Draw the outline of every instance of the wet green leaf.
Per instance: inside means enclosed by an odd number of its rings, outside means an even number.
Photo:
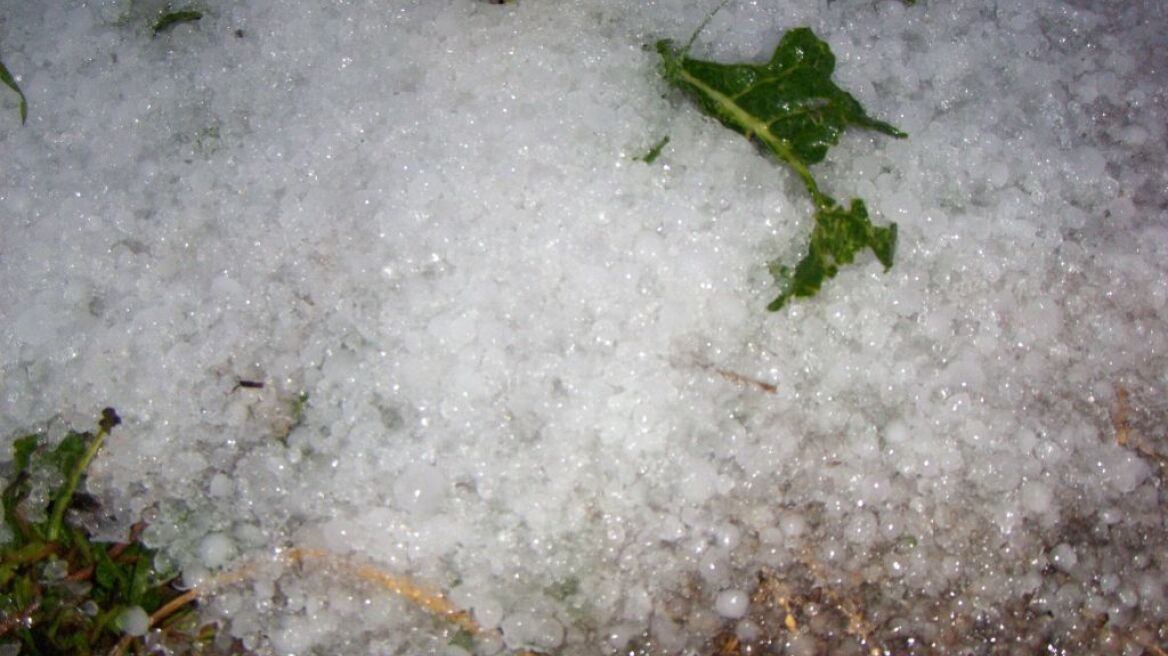
[[[459,647],[473,654],[475,645],[474,642],[474,634],[469,631],[464,629],[460,629],[453,635],[448,644],[454,646]]]
[[[93,438],[93,433],[82,433],[70,432],[48,455],[48,460],[63,476],[68,477],[84,456],[88,444]]]
[[[181,23],[192,22],[200,20],[203,16],[201,11],[190,9],[167,13],[160,17],[153,27],[152,32],[155,36],[162,32],[169,30]]]
[[[4,521],[21,540],[34,538],[35,529],[31,527],[21,514],[19,506],[27,497],[31,489],[29,471],[33,454],[41,444],[42,435],[32,434],[14,440],[12,447],[13,451],[14,472],[10,481],[0,496],[3,506]]]
[[[660,155],[663,149],[670,142],[670,137],[667,135],[652,146],[646,154],[632,158],[636,161],[640,161],[651,165]]]
[[[778,311],[793,297],[810,297],[818,291],[823,281],[835,276],[840,266],[852,263],[857,252],[870,247],[886,269],[892,265],[897,239],[897,225],[893,224],[883,227],[874,226],[869,219],[864,202],[854,198],[849,209],[833,203],[817,211],[807,255],[791,270],[775,261],[770,264],[770,270],[780,288],[780,294],[767,308],[771,311]]]
[[[96,549],[94,552],[96,559],[96,564],[94,574],[94,583],[101,589],[106,592],[115,590],[123,586],[125,576],[120,569],[109,557],[105,549]]]
[[[145,606],[149,610],[154,610],[142,602],[150,586],[151,582],[152,568],[151,558],[144,558],[139,552],[134,558],[126,598],[130,604]]]
[[[840,265],[852,262],[860,249],[871,248],[886,269],[892,265],[896,242],[895,224],[881,229],[872,225],[863,202],[854,198],[847,209],[820,190],[808,167],[823,160],[827,152],[849,126],[856,126],[899,138],[908,136],[893,126],[869,116],[857,100],[830,80],[835,67],[835,58],[828,45],[807,28],[795,28],[784,35],[767,64],[726,64],[688,58],[688,46],[679,49],[668,39],[656,43],[664,64],[664,75],[670,83],[688,93],[707,114],[761,146],[791,168],[797,174],[816,204],[816,221],[806,256],[793,270],[773,262],[770,268],[780,288],[780,296],[767,307],[772,311],[780,310],[790,298],[814,295],[825,280],[835,275]]]
[[[14,463],[18,474],[29,469],[31,455],[39,446],[42,436],[38,434],[32,434],[16,439],[13,444],[13,449]]]
[[[545,588],[545,592],[550,596],[558,601],[563,601],[579,592],[580,586],[579,579],[574,576],[570,576],[564,579],[559,580]]]
[[[27,99],[17,83],[14,77],[3,63],[4,62],[0,62],[0,82],[2,82],[19,96],[19,111],[21,122],[23,124],[27,121],[28,106]]]

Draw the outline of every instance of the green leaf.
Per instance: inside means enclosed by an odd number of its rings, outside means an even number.
[[[19,111],[22,124],[26,123],[28,108],[27,99],[12,75],[5,65],[0,60],[0,82],[2,82],[20,96]]]
[[[659,157],[664,147],[670,142],[670,137],[667,135],[652,146],[646,154],[632,158],[636,161],[640,161],[646,164],[651,164]]]
[[[42,436],[38,434],[32,434],[16,439],[13,444],[14,461],[16,468],[16,473],[18,474],[29,469],[31,455],[39,446]]]
[[[448,644],[450,645],[459,647],[469,652],[474,653],[474,634],[465,629],[460,629],[453,635]]]
[[[39,448],[42,436],[35,434],[15,439],[13,449],[15,470],[11,480],[0,495],[2,499],[4,522],[12,531],[18,545],[25,541],[40,537],[37,529],[29,524],[20,511],[20,505],[28,496],[31,491],[31,479],[29,470],[34,452]]]
[[[820,190],[808,167],[823,160],[828,150],[850,125],[870,129],[899,139],[908,136],[893,126],[869,116],[858,101],[831,81],[836,60],[828,45],[807,28],[795,28],[784,35],[767,64],[725,64],[688,58],[688,47],[677,49],[669,39],[656,43],[664,64],[664,75],[670,83],[688,93],[705,113],[760,145],[794,170],[811,196],[816,208],[816,223],[806,257],[792,271],[773,263],[771,269],[780,287],[780,296],[767,307],[773,312],[783,307],[789,298],[814,295],[826,279],[835,275],[839,265],[852,262],[857,251],[870,246],[887,269],[891,266],[896,244],[896,225],[878,229],[871,224],[862,200],[854,199],[847,210]]]
[[[818,292],[823,281],[836,275],[840,265],[852,263],[857,252],[865,248],[871,248],[886,270],[893,264],[898,233],[896,224],[884,227],[874,226],[869,219],[864,202],[854,198],[848,210],[833,203],[829,208],[818,210],[807,255],[796,265],[794,271],[774,261],[769,267],[781,291],[779,296],[767,306],[769,311],[779,311],[791,297],[809,297]]]
[[[546,588],[545,591],[548,595],[557,600],[562,602],[568,598],[578,593],[580,588],[579,579],[573,575],[566,578],[555,582]]]
[[[65,437],[48,455],[48,461],[66,478],[75,468],[85,453],[87,445],[93,437],[93,433],[84,433],[70,432]]]
[[[876,130],[895,137],[908,136],[889,124],[869,117],[855,98],[835,85],[831,78],[835,65],[835,58],[828,45],[807,28],[796,28],[785,34],[768,63],[762,65],[717,63],[692,59],[674,49],[668,39],[656,45],[666,62],[666,76],[676,85],[692,93],[705,110],[731,128],[750,138],[756,138],[784,160],[793,158],[805,165],[821,162],[829,147],[837,143],[839,136],[849,124]]]
[[[130,578],[130,585],[126,597],[127,601],[133,605],[143,605],[143,598],[150,586],[152,571],[152,558],[144,557],[140,552],[134,560],[132,572]]]
[[[96,561],[94,573],[94,583],[104,591],[114,591],[124,586],[126,576],[118,565],[111,560],[105,549],[98,548],[94,550]]]
[[[152,29],[152,34],[155,36],[162,32],[169,30],[179,24],[189,22],[193,22],[201,19],[203,15],[199,10],[187,9],[163,14],[155,24]]]

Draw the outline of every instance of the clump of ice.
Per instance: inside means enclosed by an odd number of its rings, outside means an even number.
[[[719,592],[715,600],[715,608],[719,615],[728,619],[740,619],[746,615],[749,605],[749,597],[747,592],[737,589],[730,589]]]
[[[534,649],[546,652],[554,650],[561,645],[564,633],[563,628],[557,620],[546,615],[528,612],[519,612],[507,616],[503,621],[501,627],[504,640],[509,649]]]
[[[218,568],[227,563],[236,554],[236,547],[233,540],[228,536],[221,533],[212,533],[205,536],[199,544],[198,551],[201,566],[208,568]]]
[[[127,608],[118,615],[117,620],[118,627],[125,633],[132,636],[142,636],[150,629],[150,618],[144,609],[140,606],[135,605]]]
[[[828,193],[864,199],[877,221],[899,222],[900,250],[890,273],[864,253],[815,297],[768,316],[768,260],[795,261],[811,227],[809,202],[796,179],[664,86],[652,41],[687,38],[709,9],[692,3],[376,3],[304,8],[303,3],[211,3],[202,20],[150,39],[151,3],[14,4],[0,22],[4,61],[31,100],[29,124],[18,125],[13,95],[0,88],[0,213],[0,430],[88,428],[97,409],[112,404],[124,418],[90,471],[111,540],[145,515],[148,541],[181,567],[187,584],[209,583],[220,568],[253,574],[207,602],[207,613],[263,653],[415,653],[453,649],[442,624],[370,580],[271,556],[311,547],[443,590],[486,629],[478,649],[528,648],[589,654],[653,644],[668,652],[698,649],[725,630],[804,654],[844,650],[840,608],[821,603],[805,633],[768,635],[786,611],[749,602],[762,572],[785,577],[794,598],[862,599],[896,636],[936,651],[972,651],[994,644],[1093,650],[1094,640],[1160,625],[1168,614],[1163,583],[1161,473],[1142,451],[1163,421],[1168,366],[1165,125],[1168,57],[1153,0],[1107,5],[973,2],[941,9],[922,3],[730,3],[705,27],[691,53],[725,61],[766,59],[785,28],[809,24],[837,53],[836,80],[876,115],[911,133],[906,141],[850,131],[815,172]],[[1119,397],[1127,398],[1129,443],[1116,444]],[[653,166],[634,160],[666,134],[671,139]],[[938,617],[995,629],[956,632]]]

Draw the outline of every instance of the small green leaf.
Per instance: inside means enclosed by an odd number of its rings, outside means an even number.
[[[296,398],[293,405],[292,417],[294,425],[298,425],[303,421],[309,398],[308,392],[300,392]]]
[[[130,578],[130,585],[127,591],[126,599],[130,604],[137,605],[143,605],[142,601],[150,585],[151,580],[152,566],[151,559],[144,557],[139,553],[134,560],[133,567]]]
[[[452,646],[459,647],[469,652],[474,653],[474,634],[465,629],[460,629],[453,635],[448,644]]]
[[[874,226],[869,219],[864,202],[854,198],[849,209],[834,204],[818,211],[807,254],[792,271],[774,261],[768,266],[780,289],[780,294],[767,308],[771,311],[779,311],[791,297],[809,297],[818,292],[824,280],[834,277],[841,265],[853,263],[857,251],[870,247],[886,270],[893,264],[897,239],[897,227],[895,223],[885,227]]]
[[[16,473],[20,473],[26,471],[29,467],[31,455],[39,446],[42,436],[38,434],[32,434],[16,439],[13,444],[14,463],[16,467]]]
[[[48,460],[63,476],[67,477],[74,470],[86,451],[87,444],[93,439],[93,433],[82,433],[70,432],[65,437],[48,455]]]
[[[563,602],[568,598],[578,593],[580,588],[580,583],[578,578],[574,576],[570,576],[562,580],[557,581],[551,585],[545,588],[545,592],[554,599]]]
[[[108,591],[118,590],[121,587],[125,577],[118,565],[111,560],[105,550],[99,548],[94,551],[96,558],[96,564],[94,572],[94,583],[102,589]]]
[[[794,170],[815,202],[816,220],[807,255],[792,271],[773,262],[770,268],[780,287],[780,296],[767,307],[773,312],[783,307],[791,297],[812,296],[825,280],[834,276],[840,265],[852,262],[857,251],[869,246],[886,269],[892,265],[896,241],[896,224],[883,228],[873,227],[862,201],[855,199],[847,210],[820,190],[808,167],[821,162],[846,128],[854,125],[901,139],[908,135],[889,124],[868,116],[860,103],[831,80],[836,60],[828,45],[806,27],[789,30],[781,39],[770,60],[764,64],[725,64],[688,58],[688,45],[680,50],[669,40],[658,41],[657,48],[664,62],[664,76],[672,84],[691,95],[704,112],[718,119],[722,124],[756,142]]]
[[[42,435],[32,434],[13,440],[13,457],[15,470],[11,480],[0,495],[2,500],[4,521],[17,538],[16,544],[39,537],[39,531],[28,523],[21,513],[19,506],[27,497],[31,491],[30,474],[29,470],[32,462],[32,457],[40,446]]]
[[[17,93],[20,99],[19,106],[19,112],[22,124],[26,123],[28,111],[28,106],[27,99],[17,83],[14,77],[3,63],[4,62],[0,61],[0,82],[2,82],[12,90]]]
[[[179,24],[189,22],[199,21],[203,16],[201,11],[190,9],[167,13],[160,17],[154,25],[151,32],[155,36],[162,32],[167,31]]]
[[[663,149],[670,142],[670,137],[667,135],[652,146],[646,154],[632,158],[636,161],[640,161],[646,164],[652,164],[660,155]]]

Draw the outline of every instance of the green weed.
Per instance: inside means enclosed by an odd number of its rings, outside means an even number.
[[[152,626],[173,637],[180,635],[184,645],[210,640],[214,634],[196,626],[193,605],[161,616],[158,611],[184,594],[174,586],[175,573],[157,570],[154,551],[144,546],[139,539],[145,525],[136,523],[125,542],[113,543],[95,542],[74,519],[96,505],[83,491],[86,472],[110,432],[121,423],[117,413],[109,407],[102,412],[97,432],[71,432],[53,446],[43,434],[30,434],[14,440],[12,470],[2,494],[4,522],[9,538],[0,551],[0,645],[18,645],[21,654],[36,656],[120,653],[134,646]],[[47,496],[37,492],[37,487],[44,481],[55,481]]]

